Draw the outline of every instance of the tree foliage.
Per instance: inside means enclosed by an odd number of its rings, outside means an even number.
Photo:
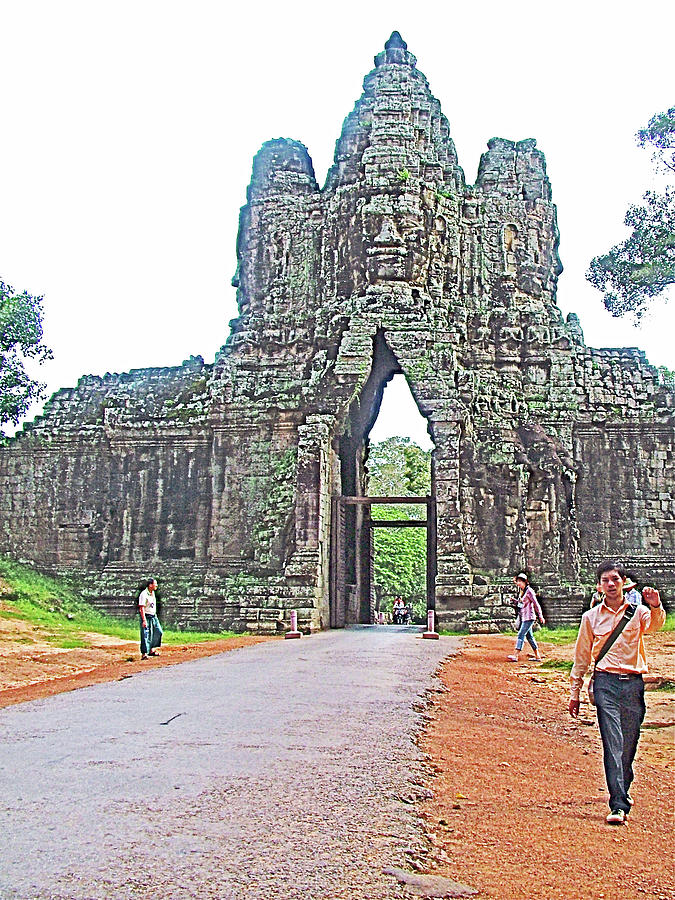
[[[33,360],[40,364],[46,360],[52,358],[52,353],[43,343],[43,318],[42,297],[34,297],[26,292],[17,293],[12,286],[0,280],[0,426],[10,421],[16,424],[27,411],[31,403],[43,396],[45,386],[29,376],[26,370],[27,360]]]
[[[394,598],[399,595],[413,609],[413,619],[425,622],[426,610],[426,528],[420,528],[374,529],[374,565],[375,583],[379,585],[382,611],[390,611]],[[427,496],[431,489],[431,453],[422,449],[407,438],[394,437],[371,446],[368,461],[370,496]],[[427,509],[422,505],[402,504],[393,506],[372,506],[371,515],[376,520],[398,519],[424,519]]]
[[[638,319],[645,313],[651,301],[675,283],[675,186],[667,184],[663,192],[649,191],[644,194],[642,204],[630,206],[623,222],[632,231],[626,240],[610,249],[607,253],[593,259],[587,273],[588,280],[604,294],[604,305],[615,317],[631,313]],[[656,114],[636,135],[639,146],[644,148],[651,147],[654,166],[670,178],[675,172],[675,106],[665,112]]]
[[[423,496],[429,494],[431,487],[431,451],[425,451],[406,437],[392,437],[382,442],[371,445],[368,457],[369,489],[369,496]]]
[[[665,112],[656,114],[650,121],[645,129],[639,130],[636,136],[639,146],[643,148],[652,146],[652,158],[655,168],[675,173],[675,106]]]

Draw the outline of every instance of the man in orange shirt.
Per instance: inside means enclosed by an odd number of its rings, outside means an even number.
[[[645,586],[642,596],[645,605],[638,605],[622,631],[597,665],[594,677],[594,692],[599,727],[603,745],[603,760],[609,795],[610,812],[606,819],[607,824],[623,825],[633,804],[629,791],[633,778],[633,764],[645,711],[643,674],[648,671],[643,638],[644,634],[657,631],[664,623],[666,617],[657,589]],[[578,716],[580,704],[579,698],[584,676],[592,662],[596,660],[603,646],[630,606],[623,593],[624,585],[623,570],[617,562],[607,561],[599,566],[597,573],[597,588],[603,599],[583,615],[576,644],[570,683],[569,713],[574,717]]]

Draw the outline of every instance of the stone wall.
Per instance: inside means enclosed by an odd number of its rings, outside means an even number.
[[[313,629],[369,618],[367,534],[358,511],[336,523],[331,498],[366,492],[368,438],[388,379],[403,372],[434,439],[432,484],[438,512],[436,606],[439,622],[487,630],[508,622],[512,573],[529,567],[551,621],[574,621],[581,611],[591,568],[604,554],[618,555],[641,577],[655,576],[668,596],[675,590],[674,385],[635,349],[587,349],[577,316],[562,317],[555,299],[560,268],[556,214],[543,156],[533,140],[490,139],[474,185],[467,184],[439,104],[399,34],[394,33],[364,82],[364,93],[345,121],[325,187],[319,188],[306,147],[286,138],[265,143],[256,157],[238,234],[236,286],[240,314],[212,367],[193,357],[181,367],[83,379],[74,390],[58,392],[42,417],[0,451],[0,549],[50,570],[71,573],[96,603],[117,611],[130,608],[141,577],[154,573],[164,590],[165,619],[183,624],[276,632],[287,627],[289,608],[297,609],[302,628]],[[337,578],[337,547],[344,548]]]

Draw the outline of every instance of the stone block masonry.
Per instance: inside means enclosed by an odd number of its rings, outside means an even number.
[[[438,623],[487,631],[510,622],[510,577],[523,567],[531,572],[550,622],[577,621],[590,585],[589,573],[602,556],[618,556],[639,580],[655,579],[669,601],[675,591],[675,384],[636,348],[588,349],[576,314],[563,319],[555,298],[560,265],[556,213],[544,158],[534,139],[490,138],[474,184],[466,184],[445,117],[404,41],[395,31],[364,81],[363,94],[345,120],[324,188],[318,186],[307,148],[290,138],[267,141],[256,156],[237,241],[237,318],[213,366],[194,356],[178,367],[82,378],[75,388],[57,392],[41,417],[0,448],[0,552],[75,579],[94,603],[116,613],[131,611],[143,577],[156,576],[163,590],[163,614],[167,623],[276,633],[287,629],[293,608],[304,632],[371,618],[368,516],[356,505],[341,511],[334,497],[366,495],[368,487],[368,438],[386,382],[404,373],[434,442],[432,484],[436,512],[435,601]]]

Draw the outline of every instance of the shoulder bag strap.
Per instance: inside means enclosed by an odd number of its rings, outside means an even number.
[[[637,608],[629,604],[621,619],[615,628],[611,633],[603,645],[595,661],[594,668],[594,675],[598,664],[611,647],[633,616]]]

